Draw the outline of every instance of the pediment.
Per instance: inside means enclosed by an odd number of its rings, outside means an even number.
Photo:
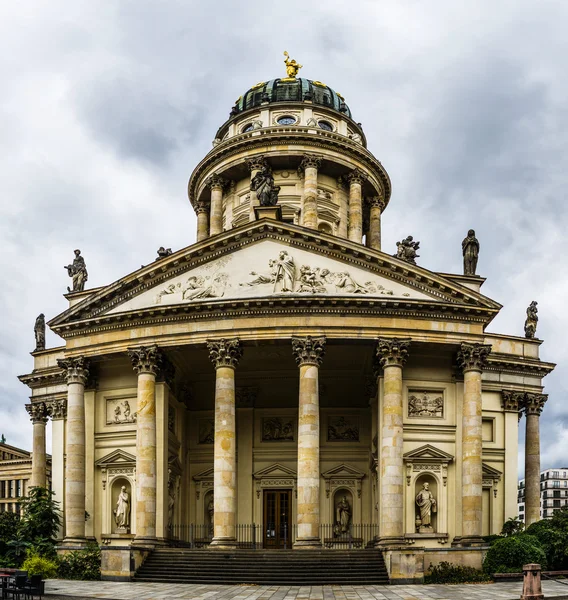
[[[283,465],[277,463],[265,468],[258,471],[253,474],[254,479],[275,478],[296,478],[297,474],[296,471]]]
[[[136,465],[136,457],[133,455],[121,449],[118,449],[106,455],[95,462],[95,466],[108,468],[111,467],[115,467],[126,466],[131,467]]]
[[[485,463],[482,463],[482,475],[484,479],[492,479],[496,481],[499,481],[502,475],[502,472],[490,466]]]
[[[74,323],[81,327],[93,322],[121,319],[121,315],[153,315],[170,311],[199,309],[204,306],[245,303],[257,300],[304,302],[312,299],[338,301],[373,302],[375,306],[413,306],[417,310],[437,304],[461,306],[468,312],[489,312],[489,321],[500,308],[499,304],[439,274],[353,242],[293,225],[266,220],[248,224],[195,244],[148,265],[110,285],[95,291],[48,323],[57,332],[65,332],[67,324]]]
[[[340,478],[347,478],[362,479],[367,475],[365,473],[356,468],[346,464],[341,464],[337,466],[322,473],[322,477],[325,479]]]
[[[427,444],[408,452],[403,455],[404,460],[408,462],[425,461],[450,462],[455,458],[453,456],[429,444]]]
[[[197,482],[205,480],[211,480],[212,482],[214,475],[214,469],[215,468],[211,467],[193,476],[193,480]]]

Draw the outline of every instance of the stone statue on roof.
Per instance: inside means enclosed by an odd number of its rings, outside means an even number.
[[[265,165],[260,171],[258,171],[251,181],[251,190],[256,192],[256,194],[261,206],[273,206],[277,205],[280,186],[275,186],[273,175],[269,167]]]
[[[524,327],[525,333],[525,338],[533,338],[535,337],[538,320],[537,311],[538,313],[537,305],[537,301],[532,301],[526,311],[527,316]]]
[[[81,255],[81,251],[77,248],[74,252],[75,256],[73,263],[64,267],[67,269],[69,277],[71,277],[73,288],[67,288],[68,292],[72,292],[83,291],[88,277],[85,260]]]
[[[46,328],[45,321],[45,317],[42,312],[36,319],[34,327],[35,341],[36,344],[35,351],[45,350],[45,332]]]
[[[475,275],[478,259],[480,246],[479,242],[475,236],[475,231],[471,228],[468,232],[467,237],[462,242],[462,249],[464,265],[464,275]]]

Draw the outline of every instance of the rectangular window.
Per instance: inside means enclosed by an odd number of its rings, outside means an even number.
[[[1,498],[5,498],[6,496],[6,480],[5,482],[4,480],[0,482],[0,496]]]
[[[18,497],[18,499],[21,495],[21,480],[16,480],[15,482],[16,484],[15,497]],[[18,510],[19,512],[19,507]]]
[[[561,494],[560,490],[557,490],[553,491],[553,497],[556,498],[560,498],[560,494]]]
[[[553,471],[552,477],[557,479],[558,477],[559,479],[559,471]]]
[[[560,500],[554,500],[553,503],[553,507],[556,508],[560,508]]]
[[[560,481],[553,481],[553,487],[555,488],[559,488],[560,486]]]
[[[482,419],[482,442],[494,442],[494,419]]]

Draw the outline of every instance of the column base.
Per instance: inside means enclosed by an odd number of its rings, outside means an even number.
[[[380,548],[397,547],[406,546],[408,545],[407,541],[404,536],[380,536],[377,542],[375,543],[375,547]]]
[[[64,550],[71,549],[69,550],[80,549],[85,548],[89,542],[86,537],[66,537],[59,543],[58,548]]]
[[[293,549],[300,549],[298,550],[307,549],[322,549],[322,543],[320,537],[311,538],[297,539],[293,545]]]
[[[476,547],[483,546],[487,545],[487,541],[486,543],[481,536],[455,536],[451,544],[452,547]]]
[[[208,547],[213,549],[226,550],[235,550],[237,547],[237,542],[236,538],[232,537],[214,537]]]
[[[151,548],[155,547],[159,545],[164,545],[154,536],[136,536],[131,544],[132,547]]]

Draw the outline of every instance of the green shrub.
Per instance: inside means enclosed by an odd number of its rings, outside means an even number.
[[[51,579],[57,577],[58,571],[58,564],[53,560],[40,556],[33,551],[28,550],[27,557],[22,566],[23,570],[27,571],[29,575],[40,575],[45,579]]]
[[[548,520],[546,519],[531,524],[527,529],[526,534],[536,537],[539,541],[545,552],[547,559],[547,565],[550,570],[563,570],[568,569],[568,532],[563,531],[553,519]]]
[[[8,512],[2,512],[0,515],[0,554],[5,555],[8,549],[8,542],[16,538],[19,524],[19,517],[16,513]]]
[[[501,535],[507,537],[521,533],[524,529],[524,523],[517,517],[511,517],[504,523],[502,528]]]
[[[457,565],[444,561],[437,565],[431,567],[430,571],[425,574],[425,584],[447,584],[474,583],[491,581],[491,577],[485,573],[472,567]]]
[[[70,552],[59,559],[59,577],[64,579],[83,580],[100,580],[101,556],[100,548],[95,544],[90,544],[86,549]]]
[[[33,487],[28,490],[28,496],[21,499],[22,514],[18,531],[25,540],[31,543],[34,543],[39,540],[52,539],[57,535],[58,530],[61,525],[61,514],[58,501],[53,500],[54,492],[42,487]]]
[[[539,541],[536,537],[526,534],[520,534],[518,535],[505,538],[495,541],[488,551],[483,564],[483,570],[487,573],[517,573],[522,572],[522,565],[530,563],[537,563],[546,569],[546,555]]]
[[[503,535],[493,534],[492,535],[484,536],[483,539],[487,544],[491,546],[492,545],[498,540],[503,539]]]

